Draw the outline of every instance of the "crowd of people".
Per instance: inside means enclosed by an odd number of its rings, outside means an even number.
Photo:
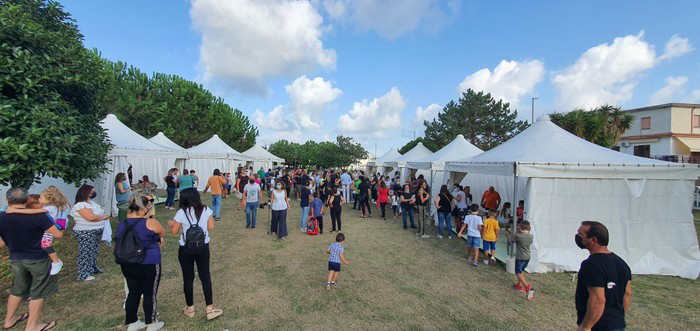
[[[194,170],[170,169],[165,177],[166,209],[175,210],[175,196],[179,194],[178,210],[165,228],[155,217],[155,195],[145,190],[136,190],[124,173],[116,174],[114,184],[119,223],[114,235],[105,210],[93,200],[98,196],[94,187],[85,184],[79,188],[72,206],[59,190],[52,186],[37,195],[29,195],[26,189],[12,188],[7,193],[8,208],[0,217],[0,245],[9,247],[14,279],[7,306],[5,329],[27,320],[27,330],[48,330],[56,326],[58,322],[41,323],[40,314],[44,299],[56,293],[58,286],[55,275],[61,271],[64,263],[52,246],[53,240],[61,238],[68,226],[69,214],[75,222],[72,229],[77,242],[77,281],[93,281],[103,272],[97,265],[101,242],[115,240],[115,256],[123,274],[125,286],[125,324],[128,330],[160,330],[165,323],[157,320],[157,297],[161,277],[162,249],[168,232],[178,237],[178,261],[181,266],[185,303],[181,313],[190,318],[195,316],[193,289],[196,265],[206,304],[204,314],[209,321],[222,315],[223,310],[214,306],[210,262],[210,234],[221,217],[221,201],[234,194],[241,200],[233,204],[245,211],[246,229],[256,229],[258,209],[269,207],[271,216],[268,230],[280,240],[288,238],[287,214],[295,197],[300,207],[300,231],[310,233],[310,226],[317,226],[321,235],[324,229],[324,216],[329,212],[335,240],[325,251],[329,254],[327,290],[336,285],[342,262],[347,265],[344,246],[346,238],[342,231],[342,210],[350,205],[360,218],[372,218],[372,205],[381,220],[400,217],[403,229],[413,229],[420,238],[429,238],[430,209],[435,208],[438,220],[437,237],[451,239],[455,230],[458,237],[466,236],[468,263],[478,267],[480,251],[485,255],[484,264],[494,263],[498,237],[503,234],[515,247],[515,291],[522,292],[529,301],[533,299],[534,289],[525,277],[532,242],[531,225],[525,218],[524,200],[517,203],[515,234],[505,230],[513,221],[510,202],[501,202],[500,194],[491,186],[476,204],[469,187],[442,185],[434,199],[428,181],[421,175],[402,180],[397,175],[366,174],[362,171],[312,170],[283,168],[254,171],[252,167],[239,167],[233,175],[216,169],[207,180],[203,192],[211,191],[211,208],[205,205],[198,190],[199,180]],[[631,291],[629,267],[618,257],[607,250],[608,236],[605,226],[597,222],[583,222],[575,238],[578,247],[591,251],[591,257],[582,263],[576,293],[577,323],[581,329],[605,329],[624,328],[624,313],[629,310]],[[30,297],[28,314],[17,315],[19,303]],[[143,308],[144,321],[138,319],[139,305]]]

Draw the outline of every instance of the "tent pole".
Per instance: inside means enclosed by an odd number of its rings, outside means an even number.
[[[511,217],[512,223],[511,232],[513,236],[516,232],[516,227],[517,219],[516,221],[517,215],[517,204],[518,206],[517,197],[518,183],[517,168],[517,164],[515,161],[513,164],[513,177],[514,181],[513,188],[513,197],[511,205]],[[514,245],[508,244],[510,256],[514,256]]]

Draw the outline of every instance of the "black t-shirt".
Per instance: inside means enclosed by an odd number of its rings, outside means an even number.
[[[174,177],[172,176],[166,176],[165,181],[167,185],[167,188],[176,188],[176,185],[174,181]]]
[[[300,204],[301,207],[308,207],[309,205],[309,197],[311,194],[311,193],[310,189],[305,186],[301,188],[300,199],[301,199]]]
[[[369,184],[364,181],[358,185],[359,196],[366,196],[369,188],[370,187]]]
[[[603,314],[591,330],[605,330],[626,328],[623,301],[627,283],[631,278],[631,272],[629,267],[623,259],[613,253],[599,253],[590,255],[587,259],[582,262],[578,275],[578,280],[576,289],[575,300],[577,315],[577,326],[583,321],[586,313],[589,296],[588,287],[601,287],[605,289],[605,306]]]
[[[439,206],[437,211],[440,213],[450,213],[451,211],[451,202],[453,198],[452,196],[449,192],[445,194],[441,193],[438,197],[440,198],[439,202]]]
[[[301,184],[304,185],[309,182],[310,178],[307,174],[303,174],[305,175],[302,175],[301,180]]]
[[[47,254],[41,247],[41,240],[44,232],[54,225],[47,213],[37,214],[19,214],[13,213],[9,214],[4,212],[0,214],[0,236],[9,249],[11,260],[39,260],[48,258]]]
[[[411,192],[404,192],[400,195],[405,199],[410,199],[416,196]],[[401,207],[407,209],[412,208],[412,204],[408,201],[404,201],[406,202],[401,202]]]

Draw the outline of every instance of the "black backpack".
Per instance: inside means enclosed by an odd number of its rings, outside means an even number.
[[[146,220],[144,219],[133,224],[129,224],[128,220],[124,220],[124,228],[120,235],[116,236],[114,250],[115,262],[118,264],[139,264],[145,259],[145,249],[134,228],[140,222]]]
[[[205,242],[206,236],[203,229],[199,225],[199,220],[193,224],[190,220],[189,214],[189,210],[185,211],[185,215],[189,224],[187,231],[183,231],[182,235],[185,243],[185,252],[189,255],[196,255],[200,254],[203,250],[205,246]]]

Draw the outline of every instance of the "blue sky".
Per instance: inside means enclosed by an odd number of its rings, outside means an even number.
[[[261,133],[259,140],[263,145],[282,138],[297,141],[334,139],[337,134],[352,135],[372,153],[381,154],[423,133],[422,119],[430,119],[448,102],[457,98],[461,89],[485,90],[510,102],[523,119],[530,119],[530,97],[536,97],[536,115],[610,103],[630,108],[668,102],[700,102],[700,59],[696,45],[700,45],[699,1],[539,1],[534,3],[521,1],[393,0],[314,0],[308,1],[264,0],[230,0],[88,1],[61,1],[78,23],[87,47],[99,49],[105,58],[124,61],[149,73],[154,71],[175,74],[199,82],[250,117]]]

